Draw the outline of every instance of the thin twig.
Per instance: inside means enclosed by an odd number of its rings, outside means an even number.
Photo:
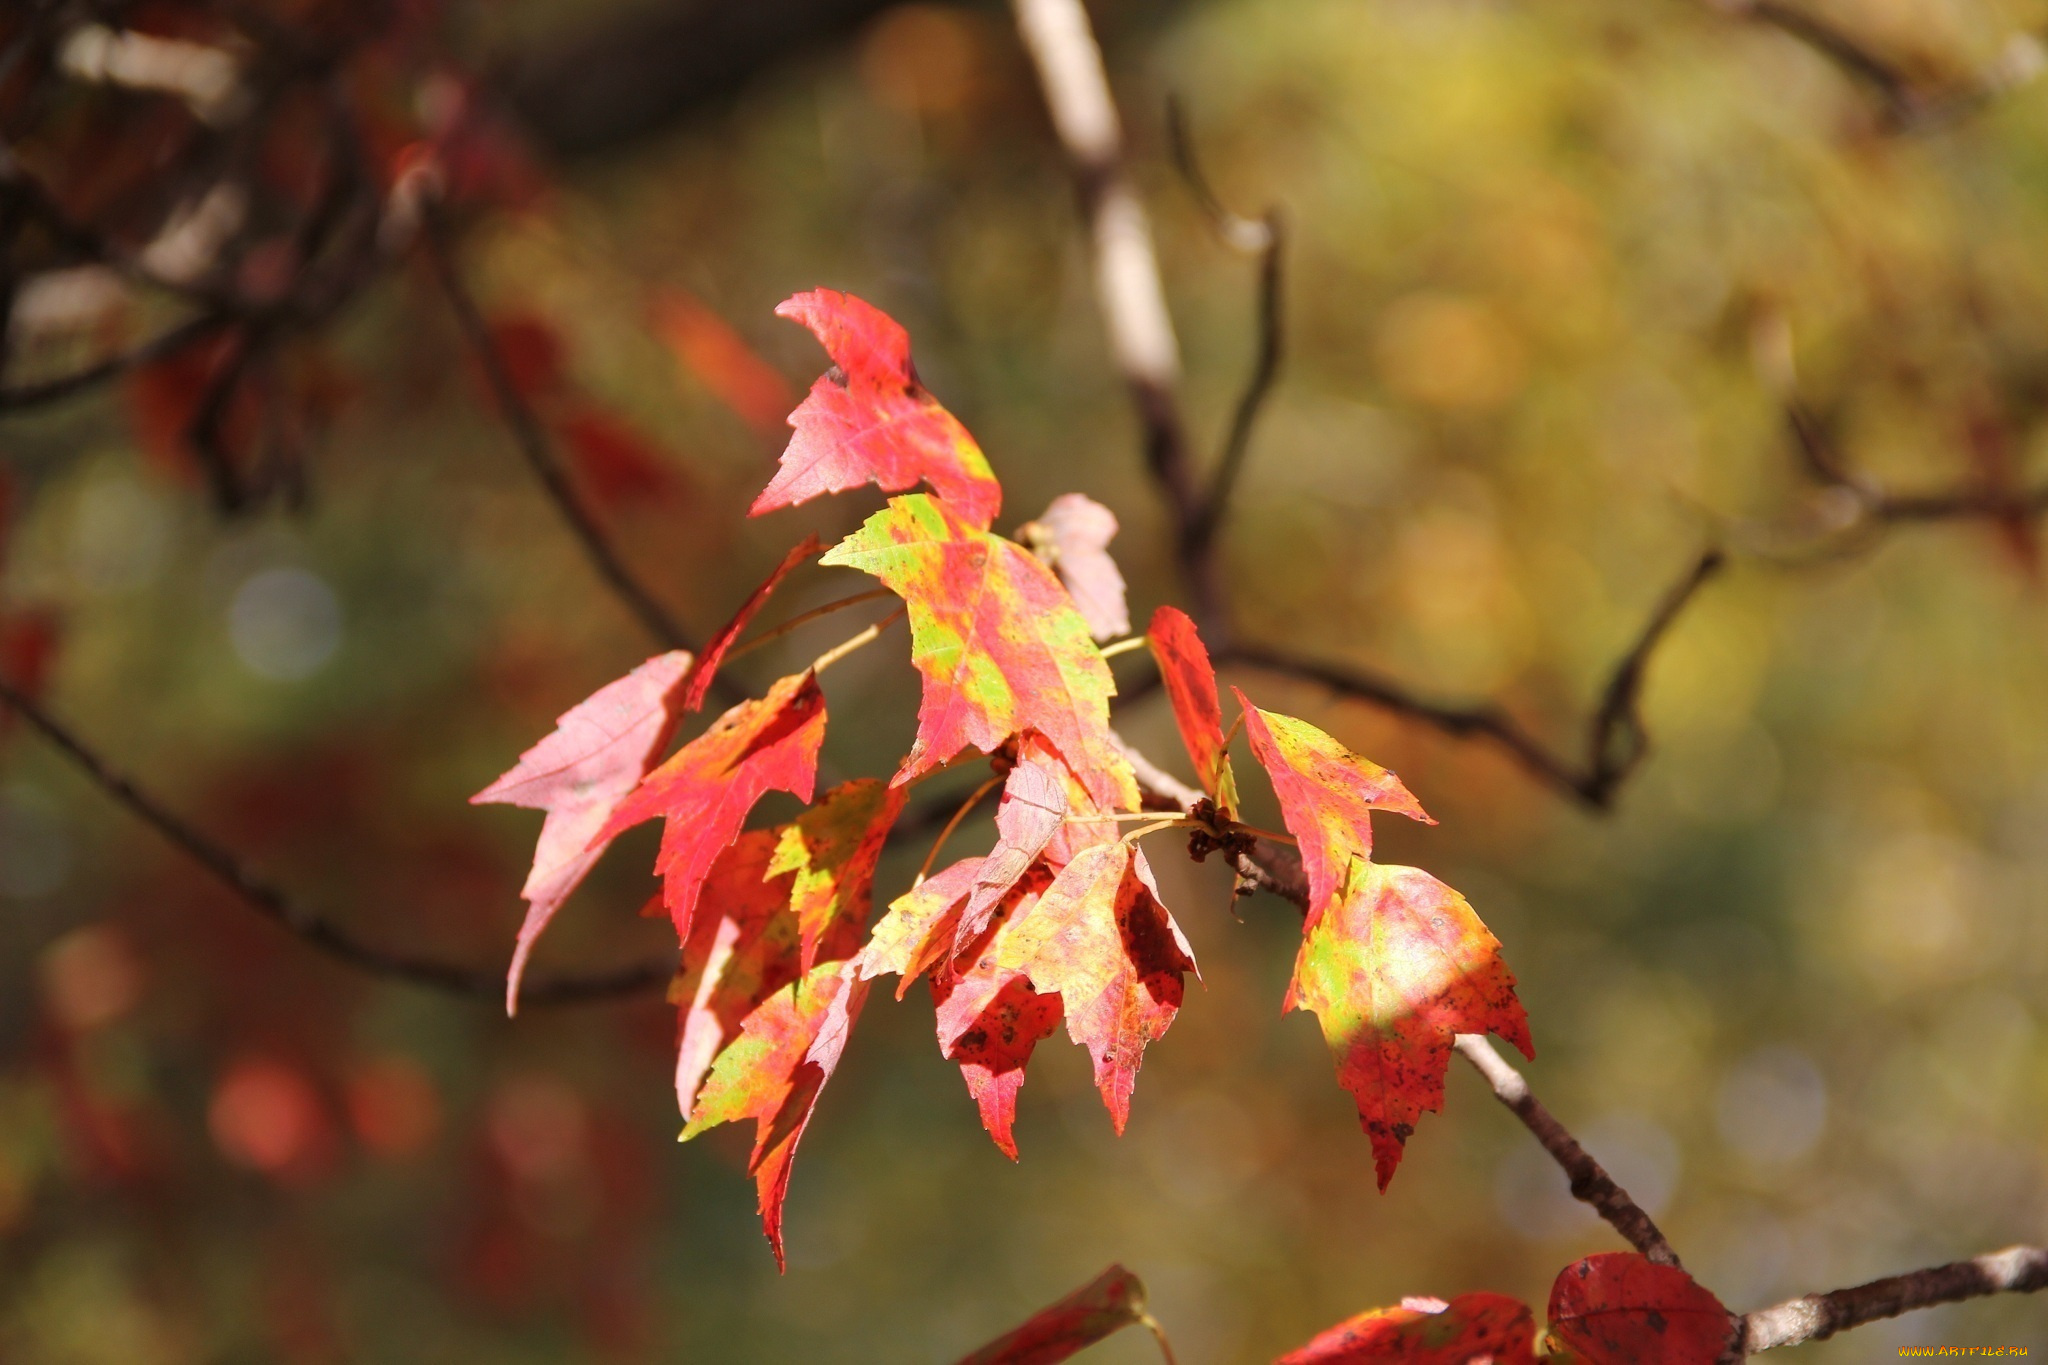
[[[1501,1103],[1516,1115],[1570,1179],[1572,1195],[1592,1208],[1646,1258],[1661,1264],[1679,1266],[1679,1259],[1651,1217],[1628,1195],[1555,1117],[1534,1097],[1522,1075],[1499,1054],[1484,1035],[1460,1034],[1455,1041],[1455,1050],[1481,1074]]]
[[[209,873],[245,905],[331,957],[374,974],[492,1003],[503,1000],[503,975],[375,946],[291,899],[286,893],[250,872],[235,855],[172,811],[164,802],[115,769],[74,733],[8,680],[0,678],[0,702],[23,718],[96,785]],[[585,976],[563,976],[527,982],[522,990],[522,1004],[543,1006],[583,1002],[643,993],[664,986],[673,973],[672,963],[653,962]]]
[[[883,631],[907,614],[907,607],[900,608],[817,657],[810,666],[810,672],[822,673],[841,660],[877,639]]]
[[[1057,135],[1071,164],[1092,242],[1098,304],[1109,336],[1113,361],[1131,394],[1143,431],[1148,467],[1165,496],[1175,530],[1176,558],[1187,583],[1197,618],[1214,641],[1224,637],[1224,597],[1216,565],[1195,536],[1206,498],[1195,466],[1178,395],[1181,371],[1179,350],[1144,209],[1124,169],[1122,131],[1107,82],[1102,56],[1081,0],[1011,0],[1018,27],[1036,71]]]
[[[1646,670],[1660,642],[1701,588],[1725,566],[1726,558],[1717,548],[1703,552],[1666,596],[1611,672],[1599,706],[1588,722],[1585,757],[1578,763],[1553,751],[1496,704],[1454,705],[1427,701],[1398,683],[1362,669],[1301,659],[1271,647],[1240,643],[1229,645],[1217,653],[1217,662],[1237,662],[1317,682],[1338,693],[1425,722],[1455,737],[1481,737],[1498,745],[1538,779],[1598,810],[1611,806],[1615,793],[1647,755],[1648,744],[1640,714],[1640,696]]]
[[[421,214],[421,236],[433,269],[468,345],[480,365],[509,431],[556,511],[578,541],[593,569],[650,634],[673,650],[696,648],[682,627],[625,566],[590,510],[586,507],[557,458],[546,429],[519,390],[483,316],[455,264],[446,224],[437,206],[429,202]],[[730,684],[721,677],[713,682],[731,697]]]
[[[2033,1292],[2048,1288],[2048,1248],[2020,1245],[1951,1264],[1921,1270],[1823,1294],[1808,1295],[1748,1314],[1743,1320],[1738,1348],[1747,1354],[1829,1337],[1841,1331],[1922,1308],[2005,1292]]]
[[[892,589],[877,588],[834,600],[801,613],[732,648],[725,654],[725,661],[729,662],[752,652],[812,621],[852,606],[892,595]]]
[[[989,793],[1005,781],[1001,774],[987,779],[973,790],[958,807],[940,831],[913,880],[913,889],[923,884],[940,853],[958,827]]]
[[[1260,219],[1247,218],[1228,209],[1221,201],[1201,167],[1183,108],[1177,99],[1168,102],[1168,127],[1175,163],[1213,230],[1227,246],[1258,259],[1258,341],[1253,366],[1237,405],[1199,515],[1191,532],[1198,553],[1208,555],[1227,510],[1249,448],[1252,429],[1278,377],[1283,354],[1284,336],[1283,302],[1285,222],[1277,209],[1271,209]]]
[[[236,319],[226,311],[201,314],[175,325],[147,341],[64,374],[0,389],[0,412],[10,413],[30,410],[66,399],[170,356],[234,324]]]

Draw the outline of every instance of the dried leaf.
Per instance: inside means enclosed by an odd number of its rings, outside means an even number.
[[[1371,858],[1371,810],[1391,810],[1426,823],[1434,823],[1394,773],[1358,756],[1328,734],[1298,719],[1258,710],[1236,688],[1232,689],[1245,715],[1246,731],[1256,757],[1271,778],[1287,828],[1297,839],[1310,890],[1309,921],[1311,927],[1343,885],[1351,858]]]
[[[777,314],[808,326],[831,356],[837,369],[820,378],[788,420],[795,432],[781,458],[780,469],[749,510],[754,516],[871,482],[893,494],[925,483],[977,529],[988,529],[1000,509],[1001,489],[973,436],[918,382],[904,329],[880,310],[853,296],[823,289],[795,295],[777,307]]]
[[[602,855],[616,832],[606,828],[622,802],[632,793],[671,738],[679,713],[673,704],[678,684],[692,663],[689,652],[675,651],[654,657],[561,715],[553,732],[523,754],[513,768],[471,799],[472,804],[503,803],[547,811],[523,893],[528,905],[507,978],[506,1012],[515,1013],[520,980],[535,942],[560,907]]]
[[[1655,1263],[1632,1251],[1593,1255],[1565,1268],[1554,1282],[1548,1310],[1549,1325],[1544,1342],[1545,1358],[1559,1365],[1639,1365],[1640,1361],[1668,1365],[1715,1365],[1728,1349],[1738,1322],[1723,1304],[1681,1269]]]
[[[1354,857],[1341,895],[1305,933],[1284,1008],[1314,1011],[1337,1061],[1339,1083],[1357,1100],[1361,1122],[1372,1143],[1379,1186],[1384,1191],[1421,1114],[1441,1110],[1445,1072],[1456,1033],[1495,1032],[1533,1058],[1526,1016],[1496,941],[1460,894],[1418,868],[1382,866]]]
[[[680,940],[688,941],[702,886],[717,856],[737,837],[752,806],[769,790],[787,791],[808,804],[814,794],[817,760],[826,721],[824,698],[809,671],[778,680],[764,699],[741,702],[647,777],[619,806],[593,842],[605,841],[657,814],[666,820],[655,871],[664,878],[664,899]]]
[[[797,567],[820,552],[823,543],[813,534],[790,551],[766,580],[751,593],[728,623],[717,632],[705,646],[700,660],[690,676],[684,698],[684,710],[693,712],[701,708],[724,657],[755,615],[782,581]]]
[[[1097,641],[1107,641],[1130,633],[1125,581],[1106,547],[1120,529],[1115,515],[1107,508],[1079,493],[1057,496],[1040,517],[1019,530],[1018,538],[1047,560],[1069,592]]]
[[[1533,1343],[1535,1330],[1530,1309],[1515,1299],[1495,1293],[1474,1292],[1450,1300],[1406,1299],[1400,1306],[1367,1311],[1329,1329],[1278,1361],[1274,1365],[1473,1365],[1481,1360],[1493,1365],[1534,1365]]]
[[[818,1094],[836,1067],[869,988],[848,962],[822,963],[802,978],[783,987],[746,1018],[739,1038],[719,1055],[697,1099],[682,1138],[688,1140],[717,1124],[755,1118],[756,1140],[748,1168],[756,1181],[760,1212],[779,1267],[786,1268],[781,1230],[782,1210],[795,1151],[815,1107]]]
[[[1112,1265],[1099,1278],[1037,1313],[1019,1327],[962,1358],[956,1365],[1053,1365],[1128,1326],[1143,1323],[1158,1331],[1148,1312],[1144,1287],[1139,1278],[1119,1265]]]
[[[901,784],[942,765],[969,746],[987,754],[1024,730],[1037,730],[1103,806],[1126,809],[1137,806],[1136,780],[1109,732],[1109,706],[1115,683],[1070,598],[1045,566],[1021,547],[966,522],[946,503],[922,494],[897,498],[824,556],[822,563],[856,568],[875,576],[906,601],[913,635],[912,660],[925,679],[916,743],[894,781]]]
[[[1199,785],[1214,801],[1224,818],[1235,818],[1238,807],[1236,783],[1226,747],[1214,668],[1191,618],[1175,607],[1163,606],[1156,611],[1147,631],[1147,641],[1157,662],[1182,741],[1196,770]]]

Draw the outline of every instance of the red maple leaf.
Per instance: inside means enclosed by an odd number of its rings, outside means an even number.
[[[1298,719],[1258,710],[1234,687],[1254,754],[1271,778],[1288,831],[1297,838],[1310,892],[1308,922],[1311,927],[1343,884],[1350,859],[1371,857],[1371,811],[1392,810],[1425,823],[1435,824],[1395,774],[1357,755],[1323,731]]]
[[[1548,1308],[1549,1326],[1545,1336],[1545,1359],[1558,1365],[1636,1365],[1643,1361],[1661,1365],[1715,1365],[1727,1352],[1738,1322],[1720,1301],[1679,1267],[1657,1264],[1634,1252],[1596,1254],[1568,1266],[1554,1281]]]
[[[1196,771],[1199,785],[1209,794],[1225,817],[1234,819],[1239,801],[1221,721],[1220,702],[1212,662],[1191,618],[1177,608],[1162,605],[1155,613],[1147,630],[1147,642],[1157,662],[1180,736]]]
[[[1514,993],[1514,980],[1500,955],[1499,944],[1460,894],[1420,869],[1384,866],[1354,857],[1341,893],[1306,930],[1283,1009],[1314,1011],[1337,1061],[1339,1083],[1356,1098],[1362,1125],[1372,1141],[1379,1187],[1384,1191],[1421,1113],[1440,1111],[1449,1057],[1456,1033],[1497,1033],[1533,1059],[1525,1011]]]
[[[798,926],[802,969],[808,971],[822,955],[829,960],[850,956],[853,946],[843,940],[864,928],[870,912],[873,875],[884,844],[907,796],[903,789],[887,786],[880,779],[862,778],[839,785],[793,822],[779,827],[775,852],[767,867],[768,875],[794,874],[790,903]]]
[[[1466,1365],[1482,1359],[1494,1365],[1534,1365],[1534,1323],[1529,1309],[1519,1301],[1495,1292],[1466,1293],[1448,1301],[1424,1298],[1405,1299],[1400,1306],[1366,1311],[1329,1329],[1278,1360],[1274,1365]]]
[[[925,483],[977,529],[989,528],[1000,508],[1001,489],[978,445],[962,424],[921,385],[911,362],[907,332],[886,314],[854,296],[824,289],[794,295],[778,306],[777,313],[809,328],[831,356],[836,369],[818,380],[788,420],[794,431],[777,473],[749,510],[757,515],[872,482],[891,494]]]
[[[718,857],[706,879],[703,900],[709,912],[695,915],[669,995],[680,1012],[676,1080],[679,1109],[687,1122],[698,1090],[713,1061],[738,1034],[745,1018],[776,992],[800,975],[797,926],[789,904],[794,877],[767,873],[780,831],[766,829],[745,832]]]
[[[1147,1309],[1145,1288],[1136,1275],[1119,1265],[1112,1265],[1093,1281],[1038,1312],[1016,1328],[957,1361],[955,1365],[1055,1365],[1130,1325],[1145,1324],[1164,1345],[1164,1334]]]
[[[619,805],[592,843],[604,841],[657,814],[666,820],[655,871],[664,877],[664,901],[680,939],[688,941],[702,887],[718,854],[734,841],[754,804],[769,790],[787,791],[808,804],[814,795],[817,759],[826,721],[824,698],[811,671],[778,680],[765,698],[740,703],[649,775]]]
[[[503,803],[547,811],[529,875],[521,893],[529,906],[507,975],[507,1014],[515,1013],[520,980],[535,942],[561,906],[603,854],[617,830],[606,828],[621,804],[643,778],[673,734],[678,715],[673,696],[692,659],[688,651],[675,651],[654,657],[561,715],[553,732],[523,754],[513,768],[471,799],[472,804]]]
[[[997,906],[1040,857],[1065,820],[1068,808],[1063,769],[1044,758],[1023,757],[1007,776],[996,816],[997,842],[982,862],[961,915],[954,939],[954,952],[964,952],[988,927]]]
[[[940,766],[969,746],[987,754],[1024,730],[1037,730],[1104,807],[1127,809],[1137,806],[1136,780],[1109,731],[1109,701],[1115,683],[1072,601],[1046,566],[1021,547],[969,523],[947,503],[921,494],[898,497],[825,555],[821,563],[857,568],[878,578],[907,603],[912,631],[912,660],[925,679],[916,741],[894,780],[900,784]]]
[[[693,713],[701,707],[724,657],[751,620],[783,580],[798,566],[820,552],[823,543],[812,534],[788,553],[766,580],[751,593],[732,618],[705,646],[701,657],[688,682],[684,697],[684,709]]]

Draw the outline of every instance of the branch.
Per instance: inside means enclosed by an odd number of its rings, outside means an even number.
[[[1616,792],[1646,757],[1649,747],[1640,712],[1640,695],[1647,668],[1658,645],[1701,588],[1726,565],[1726,556],[1716,548],[1704,551],[1668,593],[1611,673],[1598,708],[1588,722],[1584,759],[1576,762],[1553,751],[1496,704],[1450,705],[1428,701],[1390,679],[1348,666],[1304,660],[1279,650],[1255,644],[1229,644],[1217,653],[1217,661],[1242,663],[1320,683],[1338,693],[1422,721],[1456,738],[1481,737],[1499,745],[1534,777],[1597,810],[1610,809]]]
[[[592,513],[581,500],[554,453],[549,434],[519,390],[489,328],[453,259],[446,224],[437,206],[429,203],[421,213],[421,234],[430,262],[464,337],[482,369],[510,434],[557,512],[578,541],[589,563],[618,599],[654,637],[672,649],[695,649],[690,637],[624,565]],[[731,684],[721,677],[712,684],[731,698]]]
[[[479,970],[379,947],[299,904],[247,870],[231,852],[177,815],[163,802],[117,770],[10,681],[0,677],[0,702],[27,721],[97,786],[203,868],[248,907],[329,956],[370,973],[492,1003],[503,1000],[502,973]],[[563,976],[528,982],[522,989],[523,1005],[559,1005],[639,994],[664,987],[674,972],[669,963],[652,962],[587,976]]]
[[[1188,583],[1198,618],[1214,639],[1224,637],[1224,599],[1216,568],[1198,529],[1205,517],[1205,501],[1179,404],[1180,356],[1144,209],[1124,170],[1122,135],[1099,49],[1081,0],[1011,0],[1021,36],[1038,75],[1056,133],[1072,165],[1082,209],[1092,240],[1098,301],[1109,336],[1113,362],[1130,392],[1142,426],[1148,467],[1165,496],[1175,533],[1176,559]]]
[[[1809,1295],[1748,1314],[1742,1322],[1739,1350],[1750,1353],[1827,1338],[1838,1332],[1914,1310],[2004,1292],[2034,1292],[2048,1287],[2048,1248],[2015,1246],[1968,1260],[1917,1271],[1819,1295]]]
[[[51,379],[0,388],[0,413],[26,411],[63,400],[167,357],[234,324],[237,319],[227,311],[206,312],[172,327],[141,344]]]
[[[1660,1264],[1679,1266],[1680,1260],[1652,1219],[1531,1093],[1523,1076],[1498,1053],[1484,1035],[1460,1034],[1454,1048],[1484,1077],[1498,1099],[1521,1120],[1570,1179],[1572,1195],[1591,1207],[1645,1257]]]
[[[1252,428],[1277,379],[1283,354],[1283,260],[1285,245],[1284,222],[1278,210],[1270,210],[1260,219],[1243,218],[1223,205],[1201,169],[1183,111],[1178,101],[1168,101],[1168,126],[1175,162],[1216,234],[1234,250],[1259,258],[1257,306],[1259,333],[1253,368],[1233,414],[1231,425],[1197,520],[1190,531],[1197,554],[1209,555],[1248,452]]]

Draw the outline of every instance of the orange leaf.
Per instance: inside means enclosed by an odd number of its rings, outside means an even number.
[[[918,382],[904,329],[880,310],[853,296],[823,289],[795,295],[778,306],[777,313],[809,328],[832,357],[837,370],[820,378],[788,420],[795,432],[781,458],[779,470],[749,510],[753,516],[873,482],[888,493],[902,492],[925,482],[975,528],[987,530],[1000,508],[1001,490],[981,450],[964,427]]]
[[[1162,605],[1155,613],[1147,631],[1147,642],[1157,662],[1183,744],[1194,765],[1202,789],[1210,795],[1225,818],[1235,818],[1238,802],[1236,786],[1226,747],[1213,664],[1191,618],[1177,608]]]
[[[796,920],[788,911],[794,877],[767,873],[780,833],[775,830],[746,831],[720,855],[706,878],[704,902],[711,912],[695,916],[669,996],[680,1010],[676,1086],[680,1111],[687,1122],[699,1087],[717,1055],[737,1036],[744,1020],[769,997],[800,975]]]
[[[790,903],[798,923],[802,969],[808,971],[822,954],[833,959],[849,956],[870,912],[873,874],[888,835],[908,794],[873,778],[862,778],[839,785],[795,821],[780,827],[775,852],[767,868],[767,875],[795,874]]]
[[[687,292],[668,289],[654,302],[655,327],[683,370],[756,431],[771,436],[784,429],[785,416],[796,403],[795,394],[781,374],[763,360],[728,323]]]

